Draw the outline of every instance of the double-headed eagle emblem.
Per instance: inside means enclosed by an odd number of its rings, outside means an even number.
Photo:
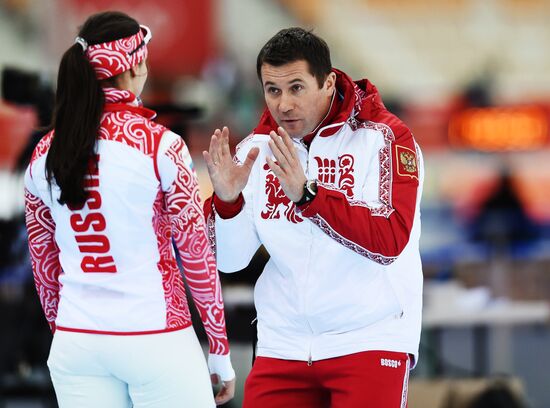
[[[417,165],[415,156],[413,153],[405,151],[401,151],[399,155],[400,161],[403,166],[402,166],[405,171],[411,173],[415,173],[417,170]]]

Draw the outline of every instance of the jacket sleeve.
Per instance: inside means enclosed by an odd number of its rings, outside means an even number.
[[[363,196],[367,195],[367,189],[377,188],[378,192],[376,202],[351,199],[342,190],[331,184],[318,183],[318,193],[312,201],[300,208],[302,215],[308,218],[332,238],[354,251],[380,264],[391,264],[404,249],[409,240],[417,206],[417,195],[422,164],[418,148],[409,130],[405,128],[395,139],[386,139],[377,156],[370,160],[367,178],[368,182],[364,185]],[[377,182],[373,183],[369,174],[378,174]]]
[[[28,236],[28,243],[35,285],[42,307],[51,330],[55,332],[56,326],[55,322],[57,317],[60,287],[59,278],[62,270],[59,259],[59,250],[54,238],[55,230],[55,224],[52,218],[50,210],[39,197],[31,177],[28,168],[25,177],[25,219]]]
[[[208,240],[205,221],[202,211],[197,178],[192,166],[192,161],[184,141],[178,136],[170,132],[164,136],[169,142],[168,148],[159,150],[159,167],[161,174],[161,181],[165,197],[165,204],[170,217],[172,235],[182,261],[185,277],[208,337],[210,354],[225,355],[229,354],[229,348],[226,331],[222,293],[214,256]]]
[[[225,204],[214,195],[205,202],[204,210],[211,233],[211,240],[215,248],[219,271],[228,273],[239,271],[247,267],[261,244],[253,219],[252,205],[253,200],[250,180],[235,204]],[[238,147],[237,153],[234,160],[239,164],[246,156],[251,146],[245,142],[243,147]],[[254,176],[259,160],[257,159],[251,172],[250,179]]]

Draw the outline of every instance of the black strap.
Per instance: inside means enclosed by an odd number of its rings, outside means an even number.
[[[256,358],[256,351],[258,339],[257,330],[257,317],[255,317],[251,322],[251,326],[253,326],[253,330],[254,334],[253,333],[252,348],[252,364],[253,366]]]
[[[303,194],[301,198],[298,202],[295,202],[296,207],[299,207],[304,204],[311,200],[311,195],[310,195],[308,190],[307,189],[307,180],[303,188]]]

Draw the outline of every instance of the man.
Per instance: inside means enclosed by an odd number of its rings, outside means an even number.
[[[255,286],[255,304],[258,316],[258,356],[245,385],[244,407],[367,407],[372,408],[405,407],[409,369],[417,359],[421,319],[422,275],[418,244],[420,233],[419,205],[423,175],[421,153],[408,128],[384,107],[376,88],[367,80],[354,82],[344,73],[331,67],[329,48],[322,39],[300,28],[289,28],[281,31],[268,41],[257,57],[257,72],[263,87],[267,108],[252,134],[239,144],[235,159],[230,156],[227,127],[214,131],[208,152],[203,152],[215,193],[205,204],[211,233],[216,245],[218,266],[223,272],[234,272],[246,267],[259,246],[263,244],[271,257]]]

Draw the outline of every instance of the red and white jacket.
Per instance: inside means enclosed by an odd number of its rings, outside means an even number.
[[[226,379],[235,377],[230,362],[221,289],[214,256],[207,237],[196,176],[188,150],[182,138],[151,120],[155,113],[138,105],[136,96],[127,91],[105,88],[106,102],[97,144],[98,167],[85,178],[89,197],[82,208],[70,208],[57,202],[61,192],[55,184],[50,188],[45,176],[45,161],[54,133],[47,134],[37,146],[25,176],[26,220],[35,284],[47,319],[52,329],[89,333],[120,335],[152,334],[184,329],[192,324],[182,278],[176,262],[172,241],[174,239],[183,265],[185,277],[206,330],[210,347],[209,363],[211,370]]]
[[[204,206],[216,245],[218,268],[225,272],[235,272],[247,266],[258,247],[263,244],[271,256],[255,286],[255,304],[258,316],[258,355],[291,360],[320,360],[368,350],[383,350],[409,353],[417,357],[421,327],[422,289],[422,270],[419,252],[420,222],[420,201],[423,178],[422,155],[409,129],[385,108],[375,87],[366,80],[355,82],[337,69],[337,91],[328,114],[314,133],[294,142],[307,178],[318,180],[318,193],[310,204],[298,209],[285,195],[278,180],[266,165],[266,156],[270,155],[268,132],[278,127],[267,109],[255,131],[238,146],[236,160],[243,161],[251,147],[259,147],[260,152],[240,201],[230,206],[214,196]]]

